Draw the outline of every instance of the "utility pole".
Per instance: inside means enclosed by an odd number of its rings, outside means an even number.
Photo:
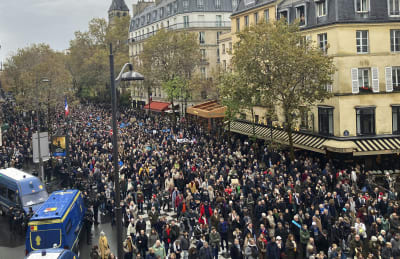
[[[40,118],[39,114],[40,110],[39,96],[39,83],[37,79],[36,82],[36,87],[37,95],[36,93],[37,101],[37,109],[36,113],[37,117],[37,139],[38,149],[39,167],[39,176],[43,183],[45,181],[44,177],[43,162],[41,154],[40,137]]]
[[[113,157],[114,174],[115,196],[116,215],[117,233],[118,258],[121,259],[123,258],[122,237],[122,220],[120,194],[119,172],[118,142],[117,114],[116,113],[117,106],[116,99],[116,89],[114,75],[114,59],[112,49],[112,45],[110,42],[110,56],[109,54],[110,66],[111,87],[112,95],[112,127],[113,133],[112,137],[113,153],[112,157]]]

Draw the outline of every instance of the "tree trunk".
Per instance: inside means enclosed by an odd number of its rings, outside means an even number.
[[[255,137],[255,125],[254,112],[253,108],[251,108],[252,122],[252,136]]]
[[[285,109],[285,113],[286,129],[287,135],[288,133],[289,143],[290,157],[291,161],[294,161],[295,158],[294,153],[293,141],[292,130],[292,118],[289,114],[289,113],[288,109]]]
[[[294,161],[295,157],[294,153],[293,138],[292,133],[291,124],[288,124],[287,131],[287,132],[289,139],[290,156],[291,161]]]

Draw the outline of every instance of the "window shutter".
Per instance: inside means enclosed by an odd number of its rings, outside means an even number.
[[[374,93],[380,92],[379,91],[379,72],[377,67],[372,67],[372,89]]]
[[[392,67],[387,67],[385,68],[386,84],[386,91],[388,92],[392,92],[393,90],[392,73]]]
[[[359,93],[359,89],[358,76],[358,68],[352,68],[351,71],[352,87],[352,93],[355,94]]]

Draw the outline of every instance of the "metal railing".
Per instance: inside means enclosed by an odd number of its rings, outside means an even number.
[[[171,30],[187,29],[192,28],[228,28],[232,27],[230,21],[204,21],[202,22],[197,22],[181,23],[177,23],[164,28],[164,29]],[[153,32],[149,32],[139,36],[130,37],[130,42],[140,41],[152,36],[156,33],[157,33],[157,29]],[[139,29],[137,29],[138,32],[142,30],[144,28],[143,27]]]

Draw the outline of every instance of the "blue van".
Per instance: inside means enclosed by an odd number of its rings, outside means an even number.
[[[32,217],[29,222],[26,238],[26,254],[32,251],[51,248],[61,248],[71,250],[78,254],[79,250],[79,244],[80,236],[84,223],[84,217],[86,210],[84,203],[83,194],[78,190],[66,190],[53,192],[48,199]]]
[[[28,213],[30,206],[35,212],[48,198],[48,194],[45,187],[42,183],[38,178],[20,170],[13,168],[9,168],[5,169],[0,169],[0,209],[3,214],[7,212],[12,207],[24,208],[25,213]]]
[[[27,259],[79,259],[77,255],[71,251],[70,250],[60,249],[54,248],[56,249],[46,249],[34,251],[29,254],[26,258]]]

